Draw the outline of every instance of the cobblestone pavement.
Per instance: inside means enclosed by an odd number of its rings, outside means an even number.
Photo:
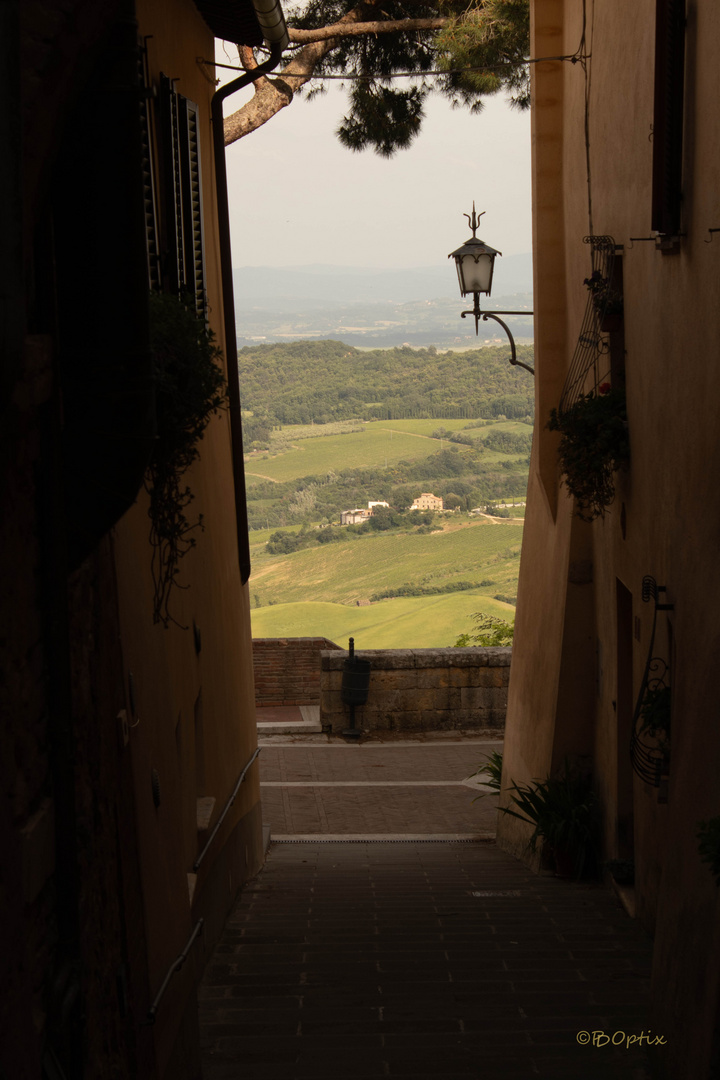
[[[470,776],[494,749],[502,749],[502,741],[472,737],[458,739],[436,738],[396,741],[369,741],[354,745],[321,737],[316,740],[263,741],[259,760],[264,821],[275,838],[323,833],[336,836],[413,835],[457,836],[464,838],[494,835],[496,823],[496,797],[492,794],[474,802],[480,790]]]
[[[645,1013],[651,948],[647,938],[604,888],[536,876],[490,842],[408,842],[330,843],[319,841],[272,844],[264,871],[244,891],[207,970],[200,994],[205,1080],[332,1080],[385,1077],[497,1080],[638,1080],[645,1077],[644,1052],[626,1041],[648,1031]]]

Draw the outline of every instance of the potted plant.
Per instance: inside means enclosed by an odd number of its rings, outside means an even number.
[[[503,758],[501,753],[495,749],[471,776],[481,776],[485,778],[484,783],[491,791],[482,791],[473,800],[473,802],[490,794],[499,794],[501,789],[502,767]]]
[[[659,686],[647,689],[644,696],[640,710],[641,731],[645,732],[656,740],[659,748],[665,756],[669,756],[670,746],[671,696],[671,687],[661,684]]]
[[[626,465],[629,459],[629,447],[624,390],[612,388],[609,383],[602,383],[597,390],[581,395],[574,404],[562,413],[555,409],[551,411],[548,429],[561,432],[559,451],[560,463],[566,486],[576,500],[576,512],[582,520],[591,521],[602,515],[615,496],[614,472]]]
[[[558,775],[535,781],[529,785],[512,784],[510,789],[513,806],[500,807],[502,812],[533,825],[534,830],[528,842],[531,851],[535,852],[541,840],[543,856],[552,858],[558,876],[572,876],[576,878],[597,876],[598,865],[600,829],[598,800],[589,778],[577,768],[572,768],[566,758],[563,771]]]
[[[589,290],[592,298],[593,305],[597,314],[601,331],[608,332],[619,330],[623,320],[624,304],[622,295],[616,290],[612,289],[609,279],[605,278],[599,270],[594,270],[590,278],[584,279],[584,283]]]

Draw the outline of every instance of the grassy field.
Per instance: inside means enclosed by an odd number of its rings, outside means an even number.
[[[352,467],[363,468],[381,468],[387,465],[392,466],[403,460],[416,461],[436,453],[452,444],[431,438],[432,432],[442,428],[456,432],[467,427],[468,420],[422,419],[367,422],[362,431],[352,431],[356,423],[348,423],[345,434],[338,433],[342,425],[326,425],[336,433],[328,435],[322,425],[315,426],[316,435],[308,435],[308,427],[285,427],[278,433],[271,450],[247,455],[245,468],[248,486],[262,479],[284,482],[310,475],[326,475],[329,471]],[[528,434],[531,427],[521,422],[508,421],[495,423],[490,427],[473,428],[466,431],[469,436],[478,438],[492,430]],[[488,450],[484,458],[488,463],[506,456]]]
[[[285,637],[324,636],[346,649],[349,636],[354,637],[357,649],[392,648],[427,648],[453,645],[459,635],[472,629],[472,614],[482,610],[511,622],[515,608],[475,592],[467,592],[438,596],[388,599],[365,608],[318,602],[297,602],[252,610],[252,631],[254,637]]]
[[[468,521],[464,518],[446,525],[441,533],[379,533],[363,535],[341,543],[319,545],[284,556],[268,556],[261,544],[265,531],[251,534],[253,569],[250,586],[254,606],[307,601],[354,604],[383,589],[390,589],[409,584],[437,586],[454,581],[489,581],[480,591],[489,597],[494,594],[513,595],[516,591],[518,560],[522,537],[522,523],[493,524],[486,519]]]
[[[290,554],[270,556],[265,547],[277,524],[250,534],[252,569],[250,588],[254,636],[325,636],[345,646],[348,636],[356,637],[360,648],[424,647],[452,645],[459,635],[472,629],[471,615],[478,610],[512,619],[515,608],[497,599],[516,595],[523,521],[496,520],[457,513],[436,518],[436,532],[396,531],[350,534],[340,542],[316,544]],[[468,420],[417,419],[365,422],[359,431],[358,421],[299,427],[287,426],[273,433],[272,451],[249,455],[245,462],[248,485],[267,479],[282,483],[310,475],[323,476],[349,468],[376,469],[402,461],[417,462],[451,446],[464,456],[470,448],[430,437],[440,427],[449,432],[464,430],[475,440],[497,430],[528,435],[530,428],[522,422],[504,421],[468,428]],[[376,594],[405,587],[436,588],[459,582],[472,582],[474,589],[421,596],[404,596],[368,602]],[[273,519],[273,498],[252,501],[255,523]],[[481,460],[488,465],[509,456],[487,449]],[[282,526],[282,532],[296,532],[301,525]],[[423,490],[433,490],[431,479]]]

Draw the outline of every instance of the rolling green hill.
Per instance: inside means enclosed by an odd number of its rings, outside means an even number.
[[[254,607],[308,601],[356,605],[385,589],[395,589],[408,585],[438,587],[461,581],[478,582],[478,593],[491,598],[497,594],[515,596],[522,531],[522,523],[494,524],[486,520],[471,521],[452,521],[441,531],[423,534],[395,532],[360,535],[344,543],[316,546],[281,556],[269,556],[258,543],[251,550],[253,568],[250,586]]]
[[[515,613],[512,607],[474,592],[426,598],[397,598],[366,607],[356,607],[320,602],[299,602],[252,610],[252,631],[254,637],[324,636],[346,649],[349,636],[354,637],[357,649],[410,648],[429,648],[453,645],[459,634],[471,628],[471,615],[481,610],[510,621]]]

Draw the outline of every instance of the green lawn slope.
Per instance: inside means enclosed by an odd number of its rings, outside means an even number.
[[[456,523],[452,521],[441,531],[424,534],[399,532],[367,534],[343,542],[316,546],[282,556],[267,556],[259,545],[255,547],[250,588],[255,606],[309,601],[354,604],[384,589],[395,589],[410,584],[438,587],[457,581],[490,582],[481,589],[486,595],[515,593],[518,563],[522,537],[522,523],[492,523],[486,519],[471,522],[466,518]]]
[[[510,621],[514,616],[514,608],[475,591],[439,596],[389,599],[364,607],[318,602],[297,602],[252,610],[252,634],[257,638],[320,636],[328,638],[346,649],[349,636],[354,637],[357,649],[433,648],[453,645],[459,634],[472,629],[472,615],[480,610]]]

